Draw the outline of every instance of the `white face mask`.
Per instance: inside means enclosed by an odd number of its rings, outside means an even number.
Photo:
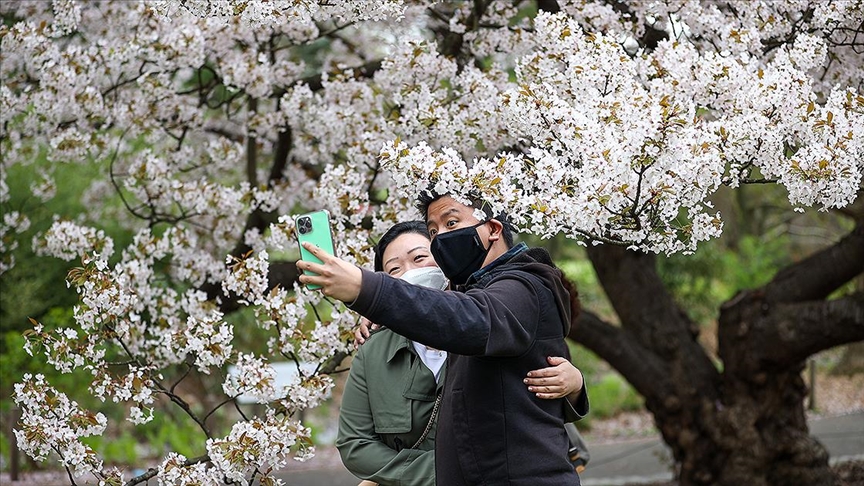
[[[448,282],[443,272],[437,267],[423,267],[412,269],[404,273],[400,278],[412,284],[440,290],[444,290],[448,287]]]

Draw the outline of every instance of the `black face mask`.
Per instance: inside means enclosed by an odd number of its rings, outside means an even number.
[[[463,285],[473,273],[480,269],[491,247],[485,248],[480,240],[480,236],[476,229],[488,221],[484,221],[472,226],[436,235],[431,243],[430,250],[439,267],[453,285]]]

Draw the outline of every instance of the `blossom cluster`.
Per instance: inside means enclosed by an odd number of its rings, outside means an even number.
[[[204,462],[199,462],[192,464],[188,464],[187,458],[181,454],[174,452],[170,452],[159,466],[157,478],[159,486],[221,486],[224,482],[219,470]]]
[[[34,238],[33,245],[38,255],[48,255],[68,261],[79,258],[87,254],[96,255],[96,259],[104,262],[113,255],[114,249],[113,239],[107,236],[104,231],[90,227],[82,226],[70,221],[55,221],[41,238]]]
[[[345,22],[364,20],[379,20],[387,18],[399,18],[404,10],[403,0],[348,0],[341,2],[332,2],[316,0],[279,0],[264,2],[251,2],[239,0],[196,0],[182,3],[182,8],[195,15],[203,18],[216,19],[226,22],[235,19],[254,27],[272,24],[304,25],[320,20],[329,20],[335,18]],[[179,9],[168,2],[160,2],[156,7],[166,15],[175,13]]]
[[[130,366],[129,373],[123,376],[113,377],[108,369],[103,369],[92,374],[96,377],[90,388],[92,394],[104,401],[108,393],[114,402],[133,402],[129,412],[129,421],[135,424],[141,424],[146,423],[153,419],[154,385],[150,377],[151,369]]]
[[[23,381],[15,385],[15,402],[21,410],[22,414],[19,427],[14,431],[20,449],[37,460],[44,460],[50,453],[58,453],[61,462],[78,476],[94,472],[102,475],[102,462],[91,448],[79,440],[84,437],[102,435],[108,422],[102,413],[94,414],[81,409],[78,404],[48,385],[42,375],[25,374]]]
[[[223,385],[223,389],[226,395],[234,397],[244,394],[252,397],[259,403],[267,403],[276,399],[281,390],[277,390],[275,386],[276,371],[266,363],[263,358],[257,358],[253,355],[240,353],[236,365],[237,372],[229,375]]]
[[[423,142],[412,147],[401,140],[385,144],[380,156],[385,168],[392,170],[395,187],[412,197],[427,189],[467,197],[468,192],[483,196],[498,210],[506,211],[521,229],[547,237],[561,231],[572,238],[621,243],[656,252],[694,251],[698,242],[720,235],[722,221],[708,199],[723,183],[734,186],[749,178],[755,168],[787,187],[791,204],[842,207],[855,199],[861,179],[861,127],[861,97],[851,88],[832,92],[824,105],[816,105],[817,95],[807,73],[823,62],[825,50],[822,41],[802,34],[791,49],[782,48],[767,64],[760,63],[746,52],[724,57],[711,52],[703,54],[687,43],[664,42],[654,52],[631,59],[617,40],[600,34],[584,34],[574,18],[540,13],[535,19],[534,52],[517,60],[517,84],[500,93],[497,116],[506,121],[508,134],[525,144],[524,155],[500,153],[494,158],[482,157],[471,160],[447,146],[435,151]]]
[[[805,0],[788,0],[756,3],[745,0],[736,0],[721,3],[692,0],[676,0],[661,2],[633,2],[632,15],[635,19],[656,18],[656,27],[670,31],[673,37],[682,39],[704,51],[713,51],[723,56],[744,54],[759,58],[772,56],[771,48],[807,33],[820,36],[832,45],[831,56],[835,61],[812,66],[812,81],[819,91],[828,92],[835,84],[861,87],[861,81],[864,77],[864,67],[860,62],[860,54],[854,38],[864,17],[864,9],[858,0],[843,0],[828,2],[812,2]],[[637,21],[631,25],[645,25]]]
[[[270,477],[270,472],[283,468],[294,449],[300,449],[296,459],[304,460],[312,449],[308,445],[311,431],[298,422],[270,412],[264,419],[258,418],[236,423],[228,436],[222,439],[211,439],[206,442],[207,450],[213,465],[224,477],[246,486],[253,472],[257,471],[265,478]]]
[[[279,406],[285,410],[288,414],[291,414],[320,405],[329,397],[335,384],[331,377],[327,375],[313,375],[306,377],[302,377],[296,382],[286,387],[285,393],[285,397],[278,402]]]

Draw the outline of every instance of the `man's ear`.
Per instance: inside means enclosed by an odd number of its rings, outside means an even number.
[[[494,219],[489,219],[490,229],[489,241],[493,243],[498,240],[503,236],[503,224],[499,220],[492,218]]]

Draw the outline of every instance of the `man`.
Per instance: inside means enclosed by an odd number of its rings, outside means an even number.
[[[413,340],[449,352],[435,451],[437,484],[449,486],[468,485],[578,485],[580,480],[567,459],[568,440],[563,425],[566,419],[587,414],[588,405],[584,387],[568,400],[542,400],[525,391],[523,379],[529,371],[545,366],[547,357],[567,355],[564,340],[570,325],[570,301],[560,273],[544,250],[512,245],[512,237],[502,217],[477,220],[474,208],[445,195],[420,199],[419,204],[432,239],[431,253],[457,292],[448,292],[414,286],[380,273],[369,272],[324,253],[312,245],[305,246],[325,264],[299,261],[298,268],[318,274],[300,276],[301,283],[321,285],[323,293],[347,303],[352,310]]]

